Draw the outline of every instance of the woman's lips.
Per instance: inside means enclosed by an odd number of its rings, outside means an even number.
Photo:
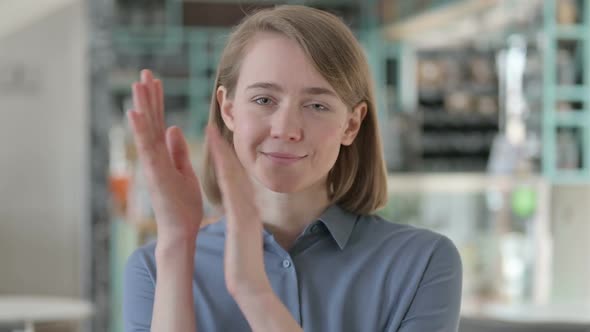
[[[264,155],[272,161],[279,164],[285,165],[289,165],[294,163],[306,157],[307,156],[301,156],[287,153],[271,152],[267,153],[263,152],[263,156]]]

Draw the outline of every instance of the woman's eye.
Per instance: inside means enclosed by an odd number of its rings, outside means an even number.
[[[327,111],[328,109],[324,106],[321,104],[313,103],[315,104],[310,104],[311,108],[318,111]]]
[[[253,101],[256,101],[254,102],[260,105],[269,105],[271,103],[271,99],[266,97],[259,97],[261,98],[257,98]]]

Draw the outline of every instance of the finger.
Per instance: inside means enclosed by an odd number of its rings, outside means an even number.
[[[193,187],[200,188],[200,183],[195,173],[190,158],[190,150],[181,129],[175,126],[169,128],[166,132],[166,141],[170,158],[174,167],[188,180]]]
[[[151,142],[155,144],[160,140],[161,140],[163,144],[164,136],[164,132],[155,125],[151,109],[147,102],[147,89],[144,84],[140,83],[133,83],[133,103],[136,111],[142,114],[142,118],[144,123],[145,131],[146,138]]]
[[[254,205],[254,200],[252,186],[249,179],[230,144],[223,138],[216,126],[207,126],[207,144],[212,156],[216,175],[223,199],[223,205],[227,214],[240,217],[246,220],[248,224],[257,220],[258,216],[257,211]]]
[[[147,87],[148,95],[148,100],[147,100],[150,107],[150,108],[154,109],[157,105],[156,100],[155,87],[153,83],[154,78],[152,72],[149,70],[146,69],[142,70],[140,75],[141,81],[141,83],[145,85]]]
[[[138,154],[141,164],[144,165],[144,171],[147,178],[152,179],[157,182],[166,177],[167,169],[171,166],[167,164],[169,159],[161,144],[158,144],[152,141],[152,136],[147,125],[145,114],[137,111],[138,110],[128,110],[127,116],[130,123],[135,143],[137,147]]]
[[[163,127],[161,127],[157,121],[156,110],[156,98],[155,87],[153,84],[153,75],[150,70],[145,69],[140,72],[141,83],[144,88],[145,93],[145,101],[148,106],[147,110],[150,123],[152,124],[154,129],[159,129],[158,133],[163,131]]]
[[[192,165],[190,162],[190,156],[187,144],[185,139],[180,128],[175,126],[167,128],[166,135],[166,142],[170,158],[172,160],[174,167],[182,173],[185,173],[190,167],[192,170]]]
[[[230,188],[228,186],[231,176],[236,174],[237,169],[231,170],[235,167],[233,161],[231,158],[235,156],[234,152],[226,141],[224,140],[216,126],[207,126],[206,132],[207,138],[207,144],[212,155],[215,169],[217,176],[219,179],[220,189],[224,192],[229,193]]]
[[[148,107],[141,95],[142,85],[141,83],[135,82],[132,85],[132,94],[133,100],[134,110],[140,113],[145,113],[147,107]]]
[[[150,120],[148,116],[149,110],[149,106],[146,101],[145,94],[145,87],[140,83],[135,82],[132,86],[133,102],[135,111],[143,115],[142,117],[146,131],[146,134],[151,134],[151,130],[146,130],[150,127]]]
[[[156,90],[156,115],[157,113],[156,119],[157,119],[160,126],[160,130],[164,131],[165,126],[164,109],[164,95],[162,83],[160,79],[155,79],[154,82]]]
[[[151,146],[150,137],[147,133],[144,116],[143,117],[143,113],[139,112],[136,110],[128,110],[127,115],[132,131],[135,143],[139,152],[139,157],[144,159],[144,155],[143,151],[145,151],[147,146]]]

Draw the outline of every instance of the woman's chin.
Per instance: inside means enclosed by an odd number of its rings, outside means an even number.
[[[268,189],[274,192],[279,193],[293,193],[301,190],[300,186],[294,181],[289,181],[285,179],[275,179],[263,178],[262,184]]]
[[[298,191],[296,187],[290,184],[282,182],[267,182],[263,184],[270,190],[277,193],[286,193],[284,194],[292,193]]]

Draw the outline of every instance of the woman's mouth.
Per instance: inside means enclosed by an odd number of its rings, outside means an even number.
[[[285,165],[289,165],[294,163],[306,157],[306,155],[302,156],[288,153],[274,152],[267,152],[269,153],[262,152],[262,154],[272,161],[278,164]]]

